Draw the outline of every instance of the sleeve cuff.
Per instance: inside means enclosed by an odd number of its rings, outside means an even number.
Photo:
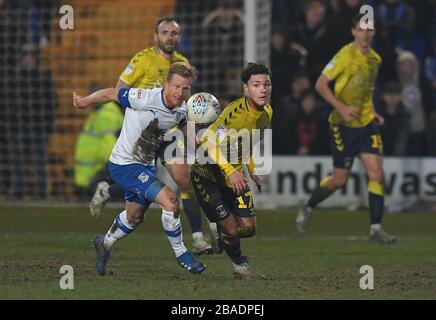
[[[118,101],[123,107],[127,108],[131,108],[131,106],[129,100],[129,92],[130,88],[120,88],[118,92]]]
[[[227,165],[223,168],[222,166],[222,169],[226,175],[227,176],[229,176],[236,171],[232,165]]]
[[[330,81],[334,80],[331,78],[333,77],[331,77],[327,74],[324,72],[321,73]]]
[[[125,83],[130,87],[130,83],[121,76],[120,75],[119,80],[120,80],[124,82]]]

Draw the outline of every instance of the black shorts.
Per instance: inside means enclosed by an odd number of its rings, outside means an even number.
[[[330,129],[331,147],[333,159],[333,164],[335,168],[350,169],[353,164],[354,157],[363,153],[369,153],[383,156],[383,145],[379,128],[376,124],[370,122],[366,127],[360,128],[353,128],[341,126],[330,125]]]
[[[248,188],[243,195],[235,195],[232,188],[218,184],[199,175],[191,171],[191,179],[198,202],[208,218],[212,222],[216,222],[224,219],[233,214],[238,217],[247,218],[255,217],[252,194]]]

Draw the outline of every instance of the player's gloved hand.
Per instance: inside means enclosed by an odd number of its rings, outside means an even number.
[[[254,172],[250,172],[250,176],[251,178],[255,183],[257,187],[259,192],[261,192],[262,184],[261,180]]]
[[[73,106],[78,109],[83,109],[87,107],[87,103],[86,105],[84,97],[77,95],[74,91],[73,94]]]
[[[247,187],[247,181],[243,175],[237,171],[236,171],[229,175],[229,180],[232,186],[233,190],[235,194],[243,194],[245,191]]]
[[[356,109],[354,107],[346,105],[345,105],[338,109],[338,111],[344,119],[345,121],[349,121],[353,119],[357,114],[358,113]]]

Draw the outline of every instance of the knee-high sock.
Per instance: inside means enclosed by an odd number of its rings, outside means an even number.
[[[231,237],[224,234],[222,234],[223,239],[223,243],[224,249],[227,254],[233,263],[239,265],[245,262],[246,262],[246,257],[242,256],[240,241],[240,239],[238,236],[234,237]]]
[[[111,227],[106,234],[104,240],[104,245],[106,249],[110,249],[117,241],[123,238],[132,232],[136,227],[135,225],[129,223],[127,219],[126,210],[124,210],[115,218],[113,223]]]
[[[189,222],[191,229],[191,233],[201,232],[201,213],[200,208],[198,204],[194,199],[190,193],[183,192],[179,195],[182,201],[184,210]]]
[[[321,180],[320,184],[316,190],[312,193],[307,203],[310,208],[313,208],[320,203],[330,196],[336,189],[329,189],[328,186],[329,177],[326,177]]]
[[[369,181],[368,186],[368,198],[370,215],[371,225],[380,225],[383,217],[384,205],[384,188],[382,184],[374,181]]]
[[[161,221],[162,219],[162,225],[174,252],[177,258],[180,256],[187,251],[187,250],[183,242],[183,236],[181,223],[179,214],[176,219],[174,217],[174,212],[162,210]]]

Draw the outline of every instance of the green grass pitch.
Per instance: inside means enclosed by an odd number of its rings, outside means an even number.
[[[95,222],[91,218],[86,207],[34,207],[0,206],[0,299],[216,299],[436,299],[436,216],[432,214],[385,214],[384,227],[400,239],[392,246],[375,245],[367,243],[368,219],[367,211],[349,212],[320,210],[314,213],[309,235],[299,237],[294,226],[296,210],[284,211],[258,211],[258,233],[255,238],[242,240],[243,253],[248,255],[252,267],[268,276],[268,280],[248,281],[231,280],[232,268],[226,254],[206,256],[200,258],[208,267],[202,275],[192,275],[178,266],[160,223],[160,213],[156,210],[150,210],[143,223],[134,233],[117,244],[108,268],[111,274],[103,278],[97,275],[94,268],[95,254],[90,241],[95,234],[106,232],[119,209],[107,208],[101,221]],[[374,290],[361,290],[358,283],[363,275],[358,271],[363,264],[374,267]],[[74,290],[60,290],[61,265],[71,265],[74,270]],[[187,220],[183,217],[185,242],[190,248],[191,238]]]

